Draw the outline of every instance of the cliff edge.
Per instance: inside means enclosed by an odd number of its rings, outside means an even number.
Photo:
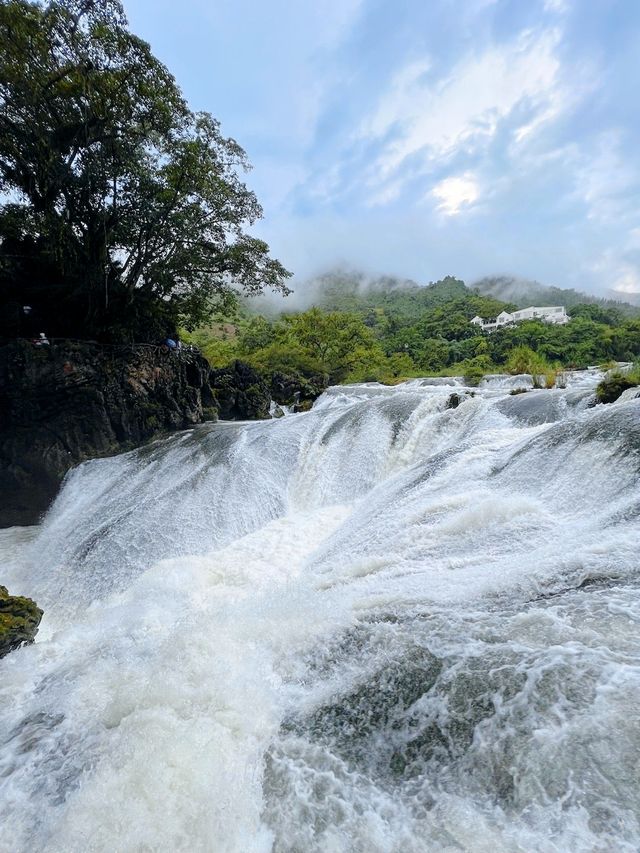
[[[15,341],[0,348],[0,527],[36,523],[55,496],[66,472],[75,465],[90,458],[123,451],[165,432],[189,427],[216,415],[216,402],[209,382],[210,366],[199,353],[184,351],[176,353],[150,346],[112,347],[66,341],[39,348],[26,341]]]

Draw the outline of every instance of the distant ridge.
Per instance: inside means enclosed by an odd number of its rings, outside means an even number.
[[[488,276],[467,285],[453,276],[447,276],[440,281],[421,284],[411,279],[389,275],[374,275],[355,268],[340,267],[305,280],[293,282],[293,293],[285,299],[279,296],[272,298],[265,294],[243,300],[250,313],[261,313],[269,316],[306,310],[315,305],[327,310],[362,311],[393,307],[394,312],[408,318],[454,299],[464,299],[475,293],[504,304],[495,306],[497,312],[504,306],[509,310],[537,305],[563,305],[569,313],[571,308],[579,304],[593,304],[605,309],[615,309],[626,317],[640,317],[640,294],[637,306],[628,301],[629,294],[609,291],[606,297],[599,297],[572,289],[566,289],[542,284],[534,280],[504,275]]]
[[[607,297],[599,297],[572,289],[566,289],[545,285],[533,280],[507,276],[489,276],[470,284],[471,288],[484,295],[515,304],[520,309],[533,305],[563,305],[568,309],[578,304],[596,304],[605,308],[614,308],[628,316],[639,316],[640,306],[624,300],[623,294],[609,291]],[[628,298],[628,293],[624,297]]]
[[[630,304],[636,307],[640,307],[640,293],[632,293],[613,290],[609,290],[606,294],[606,299]]]

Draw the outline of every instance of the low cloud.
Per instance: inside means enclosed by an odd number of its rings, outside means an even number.
[[[519,106],[523,106],[519,124],[512,129],[517,139],[521,139],[555,117],[561,111],[564,97],[559,77],[560,62],[555,53],[560,37],[557,29],[536,32],[526,31],[508,44],[488,47],[482,52],[473,52],[458,61],[447,75],[441,76],[428,58],[413,61],[401,68],[380,100],[374,113],[361,124],[360,136],[386,140],[370,174],[370,183],[380,195],[380,184],[390,179],[397,181],[397,176],[410,159],[419,158],[422,172],[439,168],[463,149],[466,156],[477,156],[488,148],[501,122]],[[406,178],[410,181],[416,168]]]

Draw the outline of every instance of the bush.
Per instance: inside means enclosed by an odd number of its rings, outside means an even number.
[[[473,358],[464,360],[460,366],[462,370],[464,379],[467,384],[473,386],[478,385],[482,379],[493,367],[489,358],[485,355],[478,355]]]
[[[626,390],[640,385],[640,363],[636,363],[631,370],[625,373],[617,370],[607,375],[597,387],[596,392],[596,396],[599,403],[611,403],[616,401],[621,395]]]
[[[526,346],[516,346],[509,354],[506,364],[507,372],[513,375],[528,374],[532,375],[534,387],[541,387],[552,388],[556,381],[556,370],[543,356]]]

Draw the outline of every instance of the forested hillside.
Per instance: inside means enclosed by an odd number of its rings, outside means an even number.
[[[238,357],[265,371],[297,372],[301,375],[325,373],[331,382],[373,380],[392,381],[397,378],[445,372],[464,374],[472,378],[494,370],[533,371],[550,376],[555,370],[617,360],[632,361],[640,356],[640,312],[631,306],[603,301],[570,303],[571,322],[564,326],[552,326],[534,319],[487,334],[470,323],[473,316],[493,317],[503,310],[513,310],[518,303],[506,302],[468,287],[453,276],[422,287],[411,281],[389,278],[370,279],[359,273],[333,272],[314,280],[307,288],[314,305],[306,311],[276,315],[255,314],[255,303],[246,300],[232,315],[221,316],[217,324],[199,329],[188,339],[199,345],[214,364],[221,366]],[[558,304],[565,304],[563,297],[576,291],[554,290]]]

